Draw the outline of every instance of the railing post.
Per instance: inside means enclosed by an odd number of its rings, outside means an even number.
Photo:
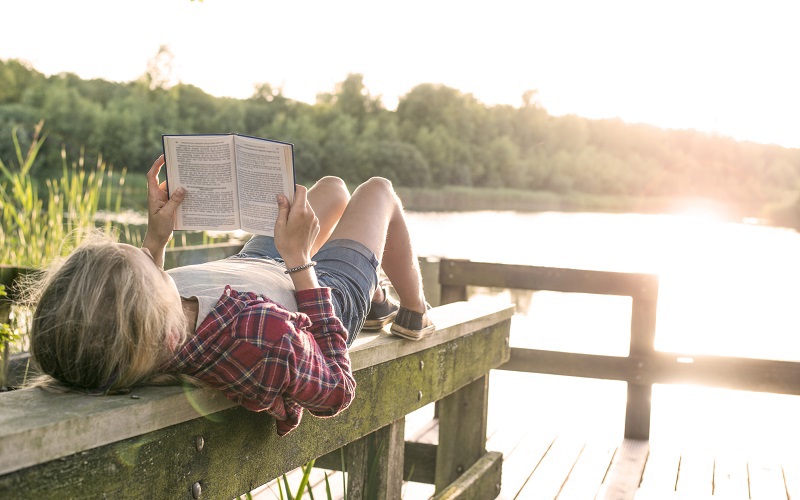
[[[405,416],[394,422],[346,446],[346,452],[348,464],[348,497],[354,500],[377,499],[399,500],[401,496],[404,466],[404,443]]]
[[[465,386],[440,401],[439,414],[439,443],[437,449],[435,480],[436,493],[440,492],[458,478],[485,454],[488,405],[488,374]]]
[[[652,363],[655,353],[654,341],[655,337],[658,285],[657,277],[652,277],[642,287],[640,291],[632,296],[631,332],[629,357],[635,360],[636,365],[633,373],[629,374],[627,389],[627,401],[624,433],[626,438],[648,440],[650,431],[652,384],[645,380],[652,380],[651,376],[642,378],[642,373],[652,369]]]
[[[440,299],[442,305],[467,300],[467,284],[452,284],[454,274],[452,270],[458,263],[458,260],[448,259],[442,259],[440,263],[440,272],[439,281],[441,284],[441,295]]]

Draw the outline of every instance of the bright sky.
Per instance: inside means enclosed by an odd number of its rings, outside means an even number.
[[[163,44],[174,54],[174,79],[195,85],[214,95],[249,97],[256,83],[269,82],[291,98],[313,103],[318,92],[328,92],[349,73],[363,73],[369,93],[383,96],[385,105],[393,110],[398,98],[420,83],[440,83],[470,93],[486,104],[520,104],[524,90],[538,89],[540,102],[552,115],[573,114],[591,118],[618,117],[628,122],[641,122],[669,128],[692,128],[747,140],[800,147],[800,31],[797,27],[800,5],[796,0],[493,0],[489,2],[438,0],[371,1],[271,0],[143,0],[129,1],[0,0],[0,59],[23,58],[45,74],[69,71],[82,77],[126,81],[138,78]]]

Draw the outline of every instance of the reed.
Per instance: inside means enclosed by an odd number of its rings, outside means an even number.
[[[12,136],[17,162],[4,163],[0,158],[0,207],[2,214],[0,229],[0,263],[23,267],[42,267],[55,258],[66,254],[80,242],[89,229],[97,227],[96,219],[101,200],[110,209],[120,210],[121,204],[121,189],[124,184],[126,172],[124,168],[115,183],[110,182],[114,177],[113,171],[100,157],[94,167],[86,168],[83,152],[76,162],[68,162],[65,151],[62,147],[62,178],[45,180],[46,191],[40,189],[40,185],[31,174],[39,151],[46,137],[42,133],[43,121],[36,128],[29,148],[24,153],[15,129]],[[122,229],[122,233],[129,237],[129,232],[106,220],[104,230]]]

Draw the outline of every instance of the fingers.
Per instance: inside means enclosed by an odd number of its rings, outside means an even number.
[[[186,192],[183,187],[177,189],[166,203],[159,211],[166,215],[171,216],[176,212],[178,207],[185,197]]]
[[[285,226],[287,222],[290,209],[290,205],[287,198],[283,194],[276,195],[278,206],[279,211],[276,222],[276,226]]]
[[[158,179],[158,175],[162,166],[165,164],[164,155],[160,155],[155,161],[149,170],[147,174],[148,186],[150,189],[159,187]]]

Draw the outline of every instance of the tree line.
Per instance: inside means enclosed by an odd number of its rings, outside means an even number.
[[[62,147],[72,159],[82,151],[89,162],[99,156],[112,165],[142,172],[161,151],[160,134],[236,132],[295,143],[298,182],[309,183],[323,175],[338,175],[353,185],[375,175],[388,177],[400,187],[465,186],[627,196],[691,196],[750,206],[785,200],[800,187],[800,149],[751,143],[689,130],[667,130],[615,120],[592,120],[574,116],[553,116],[536,103],[534,91],[525,92],[520,106],[487,106],[471,95],[447,86],[427,83],[418,85],[399,99],[397,110],[389,110],[365,87],[362,74],[350,74],[331,91],[320,93],[314,105],[286,98],[281,89],[266,83],[258,85],[249,99],[215,98],[194,85],[182,83],[167,87],[157,74],[147,73],[138,80],[120,84],[99,79],[85,80],[69,72],[48,77],[19,60],[0,60],[0,159],[14,158],[13,129],[23,142],[32,136],[35,124],[44,119],[48,136],[35,172],[39,175],[60,175]]]

